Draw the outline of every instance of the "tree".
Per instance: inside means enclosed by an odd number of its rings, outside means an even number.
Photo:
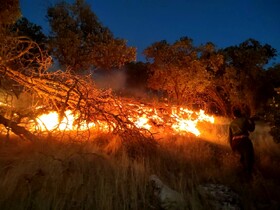
[[[6,36],[5,40],[10,40],[12,43],[12,38],[15,41],[10,45],[11,49],[17,49],[12,44],[16,44],[18,49],[16,50],[15,54],[19,54],[20,51],[22,51],[22,55],[19,59],[14,59],[7,64],[9,66],[13,65],[12,68],[21,71],[29,72],[30,75],[31,71],[39,71],[40,65],[38,65],[38,60],[42,59],[42,54],[45,54],[47,49],[47,37],[43,33],[41,27],[28,21],[26,18],[22,17],[22,18],[18,19],[15,23],[10,26],[10,32],[9,36]],[[6,44],[8,47],[9,45],[7,42]]]
[[[266,76],[270,82],[270,83],[273,87],[275,91],[273,97],[269,100],[268,105],[266,111],[266,117],[271,123],[272,128],[271,128],[270,132],[274,139],[275,143],[280,143],[280,112],[279,108],[280,104],[280,63],[276,65],[271,67],[266,71]]]
[[[1,29],[0,34],[0,68],[3,69],[11,68],[17,71],[27,75],[32,76],[35,72],[38,73],[42,72],[42,68],[44,63],[44,58],[46,54],[44,50],[46,39],[44,35],[41,31],[41,27],[31,23],[24,17],[18,19],[18,14],[16,9],[18,6],[18,2],[8,1],[4,5],[7,3],[10,9],[11,15],[8,20],[13,17],[13,21],[8,21]],[[0,76],[0,89],[4,91],[4,95],[8,94],[12,97],[18,97],[21,92],[22,92],[23,88],[21,85],[12,80],[4,73],[4,74]],[[12,5],[16,8],[10,8]],[[49,62],[50,60],[46,61]]]
[[[44,51],[32,49],[39,47],[38,44],[30,40],[18,38],[6,39],[7,46],[0,42],[0,85],[4,82],[11,81],[20,86],[28,93],[33,95],[32,100],[24,99],[32,104],[30,107],[26,107],[19,109],[12,104],[15,98],[12,90],[3,90],[0,88],[0,126],[4,126],[9,134],[10,130],[21,137],[33,140],[39,137],[28,129],[31,125],[35,125],[37,116],[50,110],[54,110],[58,112],[61,119],[65,116],[65,110],[71,110],[75,115],[79,116],[75,121],[78,131],[83,122],[94,122],[96,126],[100,125],[101,129],[106,122],[106,130],[111,131],[118,135],[127,143],[134,141],[145,147],[145,151],[150,148],[155,146],[155,142],[152,137],[150,132],[138,128],[128,116],[136,116],[139,110],[131,110],[131,106],[120,101],[112,95],[110,90],[97,89],[91,78],[83,75],[78,75],[72,74],[68,71],[59,71],[51,72],[47,71],[51,62],[51,58]],[[28,66],[28,71],[18,71],[14,66],[9,63],[21,63],[27,57],[26,54],[32,54],[33,51],[41,51],[42,54],[36,65],[32,60],[32,65]],[[27,48],[18,48],[22,41]],[[132,144],[124,144],[129,151]],[[4,100],[11,96],[13,100]],[[24,64],[29,62],[28,59]]]
[[[22,17],[16,21],[11,27],[11,32],[15,33],[18,36],[25,36],[27,37],[38,44],[39,44],[41,50],[47,49],[46,48],[47,38],[45,34],[42,31],[42,27],[30,22],[27,18],[23,17]]]
[[[273,88],[279,88],[280,86],[280,64],[277,64],[277,65],[270,67],[266,72],[265,70],[266,76],[269,80],[269,83],[272,84]]]
[[[248,71],[250,71],[249,69],[253,67],[254,69],[259,68],[264,68],[264,65],[268,64],[268,63],[272,58],[276,56],[277,51],[269,45],[268,44],[262,45],[261,45],[259,41],[252,39],[248,39],[243,42],[237,46],[233,46],[222,49],[222,51],[225,57],[226,63],[238,68],[239,69],[244,69]]]
[[[199,53],[200,55],[199,60],[205,68],[207,72],[211,75],[211,82],[208,86],[203,93],[199,94],[202,96],[200,96],[207,105],[208,110],[217,114],[225,115],[229,113],[229,108],[228,99],[225,94],[223,87],[224,85],[220,80],[221,74],[224,64],[224,56],[220,53],[217,50],[214,44],[210,42],[209,42],[204,45],[199,46]]]
[[[121,39],[114,39],[113,35],[110,30],[102,25],[95,14],[91,11],[90,6],[85,3],[84,0],[76,0],[72,5],[65,2],[61,2],[52,7],[48,8],[48,18],[51,28],[50,45],[53,55],[59,62],[62,67],[71,67],[72,70],[76,72],[81,72],[96,68],[110,69],[113,68],[119,68],[127,62],[135,60],[136,56],[136,48],[126,46],[126,41]]]
[[[246,102],[249,106],[253,112],[257,112],[268,99],[272,95],[273,91],[265,74],[264,67],[269,61],[272,58],[276,55],[276,50],[269,45],[262,45],[257,41],[253,39],[248,39],[239,45],[226,48],[219,51],[225,56],[225,65],[223,69],[222,77],[221,77],[224,89],[230,99],[231,104],[242,103]]]
[[[187,37],[184,37],[170,45],[165,41],[155,43],[144,51],[147,59],[151,61],[150,68],[151,74],[148,80],[148,86],[153,89],[161,91],[166,91],[169,97],[174,100],[179,104],[184,104],[191,107],[193,106],[202,108],[206,108],[213,92],[209,90],[212,90],[213,73],[209,70],[213,67],[206,55],[206,48],[194,47],[191,39]],[[217,100],[212,97],[212,100]]]

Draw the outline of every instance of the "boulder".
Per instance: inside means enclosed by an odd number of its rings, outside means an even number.
[[[160,207],[164,210],[181,210],[185,209],[186,203],[182,195],[176,191],[172,189],[165,184],[155,175],[151,175],[149,178],[149,184],[152,190],[152,192],[156,200],[154,203],[159,203]]]

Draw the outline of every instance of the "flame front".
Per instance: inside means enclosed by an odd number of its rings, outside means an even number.
[[[59,118],[59,114],[57,112],[53,111],[48,113],[49,114],[44,114],[38,117],[37,120],[39,127],[40,130],[54,130],[67,131],[79,129],[80,130],[85,130],[95,125],[92,121],[92,123],[81,123],[79,126],[75,125],[75,121],[77,118],[78,117],[74,115],[71,110],[67,110],[66,112],[65,110],[64,116],[61,120],[60,122]]]
[[[204,122],[202,121],[214,123],[214,118],[213,116],[209,116],[205,114],[204,110],[200,110],[199,112],[194,112],[185,108],[180,108],[179,111],[176,111],[176,109],[173,109],[172,112],[172,117],[175,121],[176,122],[172,124],[172,128],[176,131],[178,132],[182,132],[183,131],[192,133],[197,136],[198,136],[202,133],[198,130],[197,126],[198,122]]]
[[[203,122],[207,122],[214,123],[214,117],[205,114],[204,110],[200,110],[199,112],[195,112],[183,107],[171,107],[171,111],[169,113],[168,111],[164,112],[159,108],[154,108],[150,106],[141,104],[141,105],[131,103],[127,104],[133,112],[127,117],[137,128],[141,128],[149,130],[152,132],[157,132],[157,129],[162,128],[171,130],[172,133],[191,133],[197,136],[201,135],[201,131],[197,128],[198,123]],[[79,126],[75,125],[75,121],[78,117],[73,114],[70,110],[67,110],[63,118],[59,122],[59,114],[53,111],[47,114],[43,114],[37,118],[37,121],[41,130],[58,130],[67,131],[79,129],[80,130],[84,130],[90,128],[97,127],[102,130],[108,130],[109,125],[105,122],[80,123]]]

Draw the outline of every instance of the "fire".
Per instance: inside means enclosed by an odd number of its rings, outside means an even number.
[[[214,118],[215,117],[206,115],[204,110],[200,110],[199,112],[194,112],[190,110],[182,108],[179,109],[179,113],[177,112],[175,112],[174,108],[172,111],[172,115],[175,120],[175,122],[172,126],[173,129],[179,132],[182,131],[184,131],[192,133],[199,137],[200,133],[200,132],[196,126],[197,126],[198,122],[203,121],[214,123]],[[195,118],[191,116],[195,114]],[[186,116],[186,118],[183,117]]]
[[[201,136],[201,132],[197,127],[199,123],[204,122],[214,123],[214,117],[208,115],[202,110],[195,112],[183,107],[165,107],[164,111],[160,108],[157,108],[146,105],[140,104],[129,103],[124,105],[128,106],[131,112],[127,118],[131,122],[138,128],[145,129],[155,133],[161,129],[165,129],[174,133],[191,133],[197,136]],[[51,112],[47,114],[40,115],[37,119],[37,121],[41,130],[59,130],[64,131],[77,130],[85,130],[91,128],[97,128],[103,130],[103,131],[108,130],[109,126],[106,122],[94,122],[88,123],[84,122],[79,124],[79,128],[76,124],[75,126],[75,121],[78,117],[76,114],[76,116],[69,110],[67,110],[63,118],[59,122],[59,114],[56,112]]]
[[[40,130],[56,130],[66,131],[75,130],[78,128],[76,124],[75,126],[75,121],[77,118],[78,117],[74,115],[71,110],[67,110],[64,114],[64,115],[63,119],[59,122],[59,115],[57,112],[53,111],[47,114],[44,114],[36,118],[39,125]],[[81,130],[84,130],[94,126],[94,123],[83,123],[79,125],[79,129]]]
[[[139,128],[144,128],[150,130],[152,126],[148,124],[149,119],[146,115],[145,113],[144,115],[139,117],[136,121],[134,121],[135,126]],[[133,121],[133,120],[131,117],[130,119]]]

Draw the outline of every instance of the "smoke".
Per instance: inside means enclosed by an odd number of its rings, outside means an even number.
[[[113,70],[109,72],[107,71],[97,71],[93,73],[93,78],[98,88],[105,89],[109,89],[109,88],[115,91],[117,91],[121,90],[125,88],[126,80],[126,76],[124,71],[122,70]]]
[[[274,140],[272,135],[270,133],[271,127],[270,123],[258,121],[260,122],[256,122],[255,130],[252,132],[250,136],[253,143],[255,147],[261,147],[268,151],[275,151],[275,150],[279,151],[280,147],[279,146]]]
[[[146,99],[151,97],[149,97],[150,94],[146,91],[145,87],[141,88],[129,88],[127,82],[128,77],[127,77],[125,69],[120,69],[122,70],[116,70],[108,71],[102,70],[93,72],[93,79],[98,88],[105,89],[112,89],[112,90],[117,92],[124,96]]]

